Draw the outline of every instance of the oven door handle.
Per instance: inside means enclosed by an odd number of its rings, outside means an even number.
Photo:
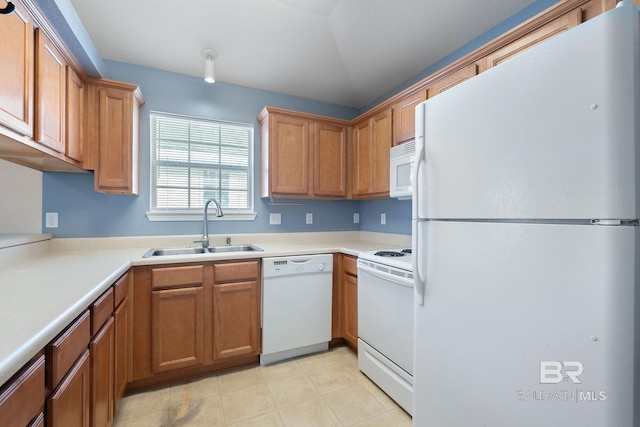
[[[362,264],[358,264],[358,269],[364,272],[385,280],[404,286],[413,287],[413,279],[409,278],[404,278],[391,274],[378,270]]]

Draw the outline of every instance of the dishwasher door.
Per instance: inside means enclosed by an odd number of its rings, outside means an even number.
[[[331,339],[333,256],[329,254],[271,258],[263,258],[262,301],[262,349],[260,360],[262,365],[302,355],[326,350]]]

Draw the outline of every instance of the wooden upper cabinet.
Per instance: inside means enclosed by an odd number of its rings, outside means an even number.
[[[478,73],[478,67],[475,62],[444,76],[430,85],[427,91],[428,98],[431,98],[463,82],[477,75]]]
[[[352,174],[352,195],[355,197],[366,195],[370,192],[371,175],[373,170],[372,121],[370,118],[354,125],[352,136],[352,162],[351,166]]]
[[[427,90],[424,89],[403,98],[392,106],[393,126],[393,145],[395,146],[414,139],[415,135],[415,108],[417,104],[424,102],[427,98]]]
[[[357,198],[381,198],[388,197],[389,191],[389,173],[390,149],[392,145],[392,111],[390,107],[370,118],[356,124],[353,130],[352,153],[352,197]]]
[[[312,126],[308,120],[282,115],[274,115],[271,120],[269,140],[270,176],[271,188],[269,192],[273,195],[291,195],[306,196],[309,192],[309,150]]]
[[[89,169],[95,169],[94,176],[94,189],[99,192],[115,194],[126,194],[137,195],[139,191],[139,110],[144,100],[138,87],[130,84],[103,79],[91,79],[87,105],[88,126],[87,135],[87,152],[84,157],[85,167]]]
[[[322,198],[344,198],[347,194],[346,174],[347,124],[337,119],[333,121],[327,118],[270,107],[266,107],[258,117],[261,124],[261,197]]]
[[[35,140],[51,148],[60,153],[65,154],[66,150],[66,69],[67,65],[62,55],[57,48],[43,32],[39,27],[35,31],[36,47],[36,78],[35,93],[36,97],[35,106],[36,115],[35,126]]]
[[[315,139],[313,145],[313,196],[321,196],[343,198],[347,196],[347,127],[325,122],[319,122],[316,124]]]
[[[0,30],[0,123],[14,131],[27,136],[33,136],[33,106],[34,74],[34,44],[33,39],[34,25],[31,17],[19,2],[14,2],[15,11],[8,15],[2,15]],[[6,1],[0,0],[0,7],[5,7]]]
[[[67,65],[66,82],[67,99],[66,122],[66,155],[71,158],[82,163],[83,157],[84,125],[84,105],[85,101],[84,94],[84,83],[76,73]]]

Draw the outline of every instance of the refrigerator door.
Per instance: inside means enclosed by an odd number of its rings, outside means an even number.
[[[637,191],[640,186],[640,176],[636,167],[640,158],[639,93],[640,59],[637,9],[630,6],[612,10],[491,69],[418,106],[416,129],[416,152],[424,146],[423,164],[415,167],[425,175],[417,180],[420,198],[413,212],[413,218],[556,219],[638,219]]]
[[[414,426],[490,426],[494,427],[587,426],[633,427],[634,409],[640,405],[634,387],[638,374],[637,344],[634,332],[634,308],[638,303],[640,241],[638,227],[615,227],[545,224],[481,223],[442,221],[426,221],[423,230],[429,249],[425,258],[426,284],[424,306],[415,305]]]

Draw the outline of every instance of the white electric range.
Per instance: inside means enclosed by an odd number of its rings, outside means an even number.
[[[410,249],[394,249],[382,251],[366,252],[360,253],[358,260],[358,368],[410,414],[412,413],[413,381],[413,298],[414,284]]]

